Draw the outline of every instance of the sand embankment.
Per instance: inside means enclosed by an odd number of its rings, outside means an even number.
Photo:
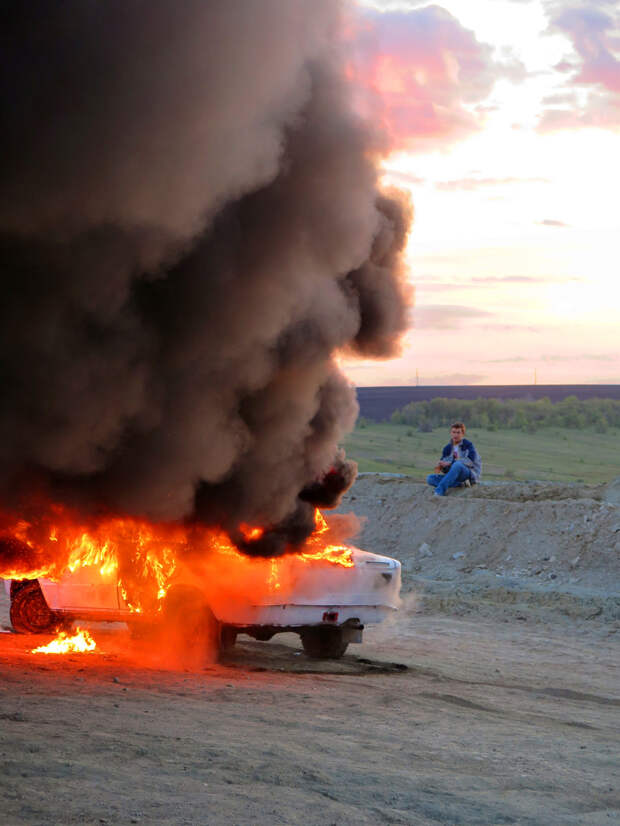
[[[362,530],[354,540],[360,547],[399,558],[403,566],[403,592],[418,591],[427,607],[452,611],[475,610],[487,613],[499,610],[520,615],[526,608],[529,612],[554,610],[578,618],[598,617],[609,620],[620,619],[620,482],[594,487],[567,484],[483,482],[469,489],[456,489],[442,499],[433,496],[433,490],[421,481],[399,475],[361,473],[342,503],[340,512],[353,512],[362,519]]]

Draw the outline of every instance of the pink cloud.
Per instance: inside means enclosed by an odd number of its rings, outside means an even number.
[[[570,225],[560,220],[554,219],[544,219],[535,223],[542,226],[547,226],[557,228],[566,228]]]
[[[394,145],[411,151],[427,149],[429,142],[433,145],[455,141],[481,129],[487,111],[478,105],[487,98],[498,76],[521,70],[517,63],[502,66],[494,61],[491,47],[477,40],[475,35],[439,5],[405,11],[367,12],[364,17],[365,27],[358,35],[356,46],[358,57],[357,72],[364,84],[376,93],[382,118]]]
[[[551,20],[551,29],[559,30],[569,37],[579,58],[576,74],[572,78],[573,82],[581,84],[598,84],[610,91],[620,93],[620,61],[617,55],[620,51],[620,37],[618,30],[620,23],[620,13],[613,16],[598,9],[584,6],[580,8],[567,8]],[[563,71],[573,72],[575,67],[572,61],[566,61],[557,68]]]
[[[608,93],[591,92],[582,105],[568,108],[555,107],[544,110],[538,125],[538,131],[544,133],[555,132],[567,129],[594,128],[612,130],[620,129],[620,95]]]
[[[592,5],[573,5],[559,10],[552,16],[549,29],[553,32],[560,32],[568,37],[571,42],[574,52],[566,57],[553,68],[558,72],[567,76],[567,86],[578,86],[587,91],[587,96],[581,104],[559,99],[546,102],[553,104],[543,111],[539,127],[539,131],[546,132],[586,127],[613,129],[620,127],[620,15],[614,3],[600,3],[598,8]]]
[[[490,312],[474,307],[451,305],[436,304],[432,305],[416,306],[414,310],[414,329],[458,329],[471,320],[492,316]]]

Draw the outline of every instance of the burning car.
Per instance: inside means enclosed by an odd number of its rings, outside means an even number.
[[[397,560],[346,545],[328,544],[321,538],[327,527],[317,510],[322,525],[300,551],[275,558],[251,558],[239,552],[223,537],[209,538],[209,552],[200,554],[188,564],[170,551],[170,544],[154,553],[153,547],[141,555],[146,563],[141,576],[144,582],[131,581],[119,561],[118,548],[110,541],[105,547],[81,533],[79,551],[57,575],[5,581],[11,600],[10,617],[17,632],[39,633],[65,627],[78,620],[126,622],[134,635],[142,635],[160,627],[179,625],[188,644],[210,646],[216,653],[233,645],[240,632],[259,640],[269,640],[278,632],[298,632],[305,652],[313,658],[336,658],[343,655],[349,643],[360,642],[366,624],[379,623],[398,608],[402,568]],[[135,552],[131,567],[136,566]]]

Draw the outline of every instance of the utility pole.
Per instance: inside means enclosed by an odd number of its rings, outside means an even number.
[[[419,386],[419,372],[417,367],[416,370],[416,386]]]
[[[537,370],[538,369],[534,368],[534,385],[537,385]]]

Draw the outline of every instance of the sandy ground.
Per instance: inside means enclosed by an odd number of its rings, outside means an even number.
[[[392,621],[365,633],[365,640],[336,662],[308,660],[291,634],[263,644],[244,638],[219,664],[199,671],[163,670],[130,640],[124,626],[91,625],[99,651],[84,655],[52,656],[29,653],[42,638],[0,632],[0,823],[5,824],[321,824],[541,824],[608,824],[620,822],[618,734],[620,713],[618,622],[614,613],[618,587],[613,544],[605,555],[596,544],[616,523],[618,508],[599,491],[593,495],[539,500],[580,513],[582,505],[594,521],[595,532],[556,541],[566,554],[537,542],[509,543],[500,531],[482,552],[464,527],[446,540],[447,524],[470,525],[472,513],[500,506],[516,524],[528,502],[481,486],[440,502],[427,502],[427,491],[410,481],[361,478],[343,508],[369,514],[363,545],[377,551],[373,537],[405,565],[404,605]],[[592,553],[576,584],[573,545],[584,538],[583,553]],[[417,527],[392,517],[413,495]],[[8,626],[8,599],[0,594],[0,626]],[[527,511],[531,538],[538,529],[534,509]],[[539,574],[543,555],[557,558]]]

